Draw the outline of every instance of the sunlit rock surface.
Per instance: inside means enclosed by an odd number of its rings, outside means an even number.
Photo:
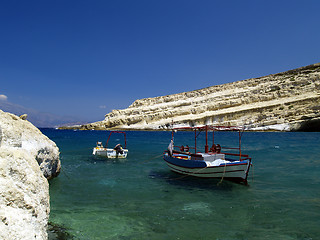
[[[59,150],[54,142],[45,136],[35,127],[29,122],[12,114],[6,113],[0,110],[0,239],[47,239],[47,226],[50,212],[48,179],[58,175],[60,170]]]
[[[137,100],[126,109],[120,110],[114,110],[110,113],[106,115],[103,121],[97,122],[76,127],[83,130],[94,129],[98,130],[107,129],[128,129],[137,130],[152,129],[157,130],[166,129],[170,126],[172,122],[177,126],[192,126],[208,124],[245,126],[247,129],[258,130],[275,130],[286,131],[299,130],[302,125],[311,126],[312,131],[312,124],[307,124],[318,120],[320,117],[320,63],[280,73],[206,88],[189,92],[151,98]]]
[[[20,118],[15,115],[8,113],[4,112],[0,110],[0,125],[1,147],[7,146],[12,147],[20,148],[25,150],[32,156],[36,159],[44,175],[48,180],[56,176],[60,173],[60,168],[61,168],[59,156],[59,150],[55,143],[46,136],[37,128],[28,121]]]
[[[40,170],[38,165],[34,158],[26,151],[22,149],[18,149],[11,147],[2,147],[0,153],[0,239],[47,239],[47,227],[50,209],[49,200],[49,189],[48,182],[45,178]]]

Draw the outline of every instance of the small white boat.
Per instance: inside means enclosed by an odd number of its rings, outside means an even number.
[[[167,151],[164,152],[164,160],[172,171],[186,175],[203,178],[223,178],[247,184],[247,181],[249,170],[252,164],[249,156],[241,152],[241,138],[240,129],[235,127],[223,127],[206,126],[202,127],[178,128],[172,130],[192,130],[195,131],[195,147],[175,146],[180,150],[174,150],[173,135],[174,131],[172,133],[172,139]],[[239,151],[238,153],[233,153],[221,152],[221,146],[213,143],[211,148],[209,150],[208,141],[208,130],[217,131],[223,130],[234,131],[239,131],[239,148],[228,148],[231,149],[235,149]],[[205,131],[206,135],[206,143],[204,152],[198,152],[197,145],[197,130],[199,135],[200,131]],[[189,152],[190,148],[194,149],[194,153]]]
[[[103,142],[97,142],[96,148],[95,146],[93,149],[93,155],[98,156],[100,156],[110,158],[126,158],[128,153],[128,149],[126,147],[126,134],[125,132],[117,131],[112,131],[110,132],[105,148],[102,143]],[[117,144],[114,148],[108,148],[108,144],[111,136],[113,133],[117,133],[124,134],[125,147],[124,145],[124,148],[121,144]]]

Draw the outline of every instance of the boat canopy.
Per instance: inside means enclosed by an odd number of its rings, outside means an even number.
[[[242,152],[241,154],[241,139],[244,128],[243,127],[233,126],[222,126],[204,125],[206,126],[188,127],[182,127],[172,128],[172,141],[174,137],[174,132],[179,130],[184,131],[194,131],[195,133],[195,147],[194,145],[195,153],[196,155],[197,151],[197,138],[200,132],[205,131],[206,133],[206,138],[205,153],[209,153],[208,136],[208,131],[212,131],[212,145],[214,145],[214,132],[217,131],[234,131],[239,132],[239,147],[237,148],[227,148],[230,149],[235,149],[239,151],[239,155],[241,159]]]
[[[111,131],[107,140],[106,145],[106,149],[108,146],[108,145],[111,135],[115,133],[123,134],[124,136],[125,146],[124,147],[126,150],[126,132],[120,131]]]

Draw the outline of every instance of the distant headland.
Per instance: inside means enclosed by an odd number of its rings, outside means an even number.
[[[213,86],[197,90],[164,96],[135,100],[128,108],[121,110],[115,110],[105,115],[105,119],[101,121],[83,125],[63,127],[60,129],[101,130],[121,129],[132,130],[165,130],[170,129],[173,122],[175,126],[193,126],[209,124],[218,125],[228,125],[245,126],[246,130],[260,131],[272,130],[275,131],[320,131],[320,63],[316,63],[311,65],[283,72],[262,77],[249,79],[226,84]]]

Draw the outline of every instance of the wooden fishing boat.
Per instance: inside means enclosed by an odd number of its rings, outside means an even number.
[[[103,142],[97,142],[96,148],[95,146],[93,149],[93,155],[98,156],[100,156],[110,158],[126,158],[128,153],[128,150],[126,146],[126,133],[121,131],[111,131],[107,140],[105,148],[102,143]],[[117,144],[114,148],[108,148],[108,145],[111,135],[116,133],[123,134],[124,136],[124,148],[121,144]]]
[[[172,138],[167,150],[164,153],[164,160],[172,171],[181,174],[204,178],[221,178],[244,183],[247,184],[247,180],[250,168],[252,164],[249,156],[241,152],[241,139],[242,133],[241,129],[236,127],[208,126],[204,126],[200,127],[192,127],[174,128],[172,132]],[[214,143],[214,131],[239,131],[239,147],[235,148],[226,148]],[[191,130],[195,132],[195,143],[194,147],[184,146],[174,146],[174,132],[179,130]],[[205,131],[206,140],[205,145],[204,152],[198,151],[197,144],[197,139],[199,133]],[[212,146],[209,150],[208,139],[208,132],[212,131]],[[226,149],[233,149],[234,153],[228,152],[230,153],[225,152]],[[193,154],[190,149],[194,150]],[[178,147],[178,150],[173,149]]]

